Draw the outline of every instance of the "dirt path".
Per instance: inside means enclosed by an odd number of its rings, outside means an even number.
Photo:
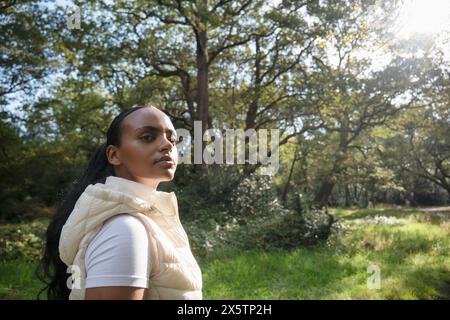
[[[442,216],[442,215],[446,216],[450,218],[450,206],[443,206],[441,207],[430,207],[418,208],[419,210],[436,215],[438,215]]]

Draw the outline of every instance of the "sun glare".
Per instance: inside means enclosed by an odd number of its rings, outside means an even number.
[[[450,0],[406,0],[400,13],[399,20],[399,33],[403,36],[410,36],[417,33],[426,34],[436,34],[450,29]]]

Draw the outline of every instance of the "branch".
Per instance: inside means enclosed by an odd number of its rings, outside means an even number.
[[[210,14],[211,13],[217,10],[218,8],[223,6],[228,3],[233,2],[233,0],[221,0],[210,10]]]
[[[181,121],[182,121],[185,126],[190,130],[193,128],[192,124],[188,123],[186,119],[182,117],[178,116],[176,116],[168,111],[167,107],[165,110],[163,110],[168,116],[176,120]]]

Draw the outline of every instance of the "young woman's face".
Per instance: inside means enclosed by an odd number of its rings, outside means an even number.
[[[121,122],[121,140],[120,147],[110,145],[107,149],[108,161],[115,166],[116,175],[131,180],[148,185],[148,186],[155,190],[159,182],[172,180],[175,174],[178,158],[176,145],[177,141],[176,132],[168,116],[158,109],[151,107],[145,107],[131,113]]]

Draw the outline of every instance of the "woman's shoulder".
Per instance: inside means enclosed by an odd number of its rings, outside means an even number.
[[[85,266],[87,275],[86,282],[86,288],[109,286],[124,286],[141,287],[146,288],[150,270],[149,265],[150,257],[147,232],[144,225],[137,217],[127,214],[121,214],[108,219],[104,224],[101,229],[88,246],[85,257]]]
[[[111,248],[113,247],[130,248],[137,245],[141,246],[145,243],[147,243],[148,237],[146,228],[139,218],[128,214],[121,214],[109,218],[103,225],[99,231],[94,237],[88,247],[94,247],[105,246]]]
[[[120,233],[137,232],[141,231],[145,233],[145,225],[141,222],[139,218],[129,214],[120,214],[112,217],[105,221],[104,225],[102,226],[101,230],[114,230],[123,231]]]

